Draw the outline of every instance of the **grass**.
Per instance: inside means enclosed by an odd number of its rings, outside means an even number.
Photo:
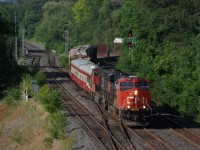
[[[19,101],[16,105],[9,107],[4,103],[0,101],[0,141],[1,149],[14,149],[18,150],[18,149],[22,150],[33,149],[44,149],[42,150],[48,149],[55,150],[59,148],[60,149],[71,149],[71,145],[73,144],[73,139],[71,139],[57,140],[52,142],[52,147],[48,147],[47,143],[48,145],[52,141],[48,139],[49,135],[49,133],[46,127],[47,125],[47,119],[48,114],[45,110],[41,104],[40,106],[39,102],[38,102],[34,100],[30,100],[28,103],[24,101]],[[45,139],[47,139],[46,146],[45,143]]]
[[[22,145],[22,136],[23,132],[17,131],[15,131],[12,135],[12,137],[13,141],[20,145]]]

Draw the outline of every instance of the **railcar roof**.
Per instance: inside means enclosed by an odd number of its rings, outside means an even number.
[[[84,59],[79,58],[81,59],[75,59],[70,62],[74,65],[74,66],[78,68],[84,72],[90,75],[92,74],[92,71],[93,69],[99,67],[92,62],[88,60]]]

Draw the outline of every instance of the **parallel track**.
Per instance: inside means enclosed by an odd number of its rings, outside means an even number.
[[[102,146],[106,149],[126,149],[126,147],[125,147],[113,137],[107,128],[97,121],[95,117],[94,117],[72,96],[68,93],[56,79],[50,74],[47,75],[51,77],[51,78],[49,81],[51,87],[58,89],[58,88],[61,89],[62,93],[62,99],[65,105],[71,113],[69,114],[75,116],[84,126],[95,138],[98,142],[102,144]],[[52,63],[54,62],[52,58],[50,58],[49,63],[55,67],[55,64]],[[103,119],[104,121],[105,124],[105,120]],[[104,118],[103,116],[101,117]]]
[[[54,73],[47,73],[49,77],[49,84],[52,88],[61,89],[62,93],[62,99],[68,111],[68,116],[75,116],[83,125],[87,130],[101,145],[103,149],[131,149],[137,149],[134,145],[132,140],[137,137],[148,149],[174,149],[168,144],[163,140],[157,136],[148,129],[144,128],[135,130],[120,124],[120,128],[122,135],[126,140],[125,146],[115,135],[110,128],[111,128],[107,122],[105,115],[97,105],[97,108],[102,119],[98,120],[89,112],[72,96],[62,86],[53,76],[56,75],[56,71],[50,71]],[[161,125],[166,127],[175,133],[175,134],[188,143],[200,149],[200,135],[197,134],[191,131],[190,129],[186,128],[174,121],[157,113],[156,115],[151,118],[156,120]],[[50,66],[49,69],[59,69],[55,63],[55,59],[53,55],[49,54],[48,62]],[[39,65],[41,58],[36,56],[32,60],[32,65]],[[43,67],[46,73],[48,71]]]
[[[86,123],[91,122],[95,120],[96,124],[98,124],[103,128],[104,132],[106,132],[104,135],[99,135],[99,131],[98,133],[95,132],[97,128],[96,126],[95,129],[95,130],[90,131],[96,139],[106,139],[105,141],[101,141],[101,143],[108,143],[108,141],[111,143],[107,144],[103,144],[106,148],[111,149],[127,149],[128,146],[130,150],[131,149],[136,149],[131,140],[131,136],[134,136],[136,133],[133,134],[133,129],[130,133],[132,133],[132,134],[128,134],[130,127],[129,129],[125,126],[121,124],[119,124],[119,128],[121,129],[121,132],[125,140],[126,141],[122,140],[127,144],[121,144],[116,138],[117,138],[117,135],[109,129],[109,126],[105,120],[104,115],[99,108],[100,113],[102,118],[100,122],[95,119],[83,106],[66,91],[64,91],[64,96],[62,96],[62,98],[67,106],[73,113],[73,115],[77,116],[77,117],[84,125],[89,131],[93,127],[89,127],[89,124]],[[160,148],[169,149],[173,149],[158,137],[157,137],[150,132],[149,133],[147,129],[145,130],[146,134],[145,133],[146,137],[137,134],[138,137],[139,135],[141,140],[146,143],[147,147],[150,149],[162,149]],[[81,110],[81,108],[80,108],[73,104],[69,104],[69,98],[74,99],[75,103],[79,103],[77,104],[80,105],[85,112],[76,112],[76,110]],[[55,59],[51,56],[49,60],[49,64],[55,68]],[[148,139],[148,137],[153,138],[154,143],[149,143],[149,141],[144,139]],[[84,121],[85,118],[88,118],[85,116],[89,116],[93,117],[93,119]],[[58,83],[61,89],[63,90],[64,88]],[[76,107],[73,110],[72,106]],[[102,137],[106,135],[107,133],[107,137]],[[98,130],[102,132],[101,129],[98,129]],[[99,106],[97,106],[97,110]],[[64,100],[67,99],[68,99],[68,100]],[[95,123],[90,123],[93,124]],[[111,146],[113,147],[108,147]]]
[[[55,89],[61,89],[62,93],[62,99],[66,107],[71,110],[71,115],[72,115],[76,116],[78,120],[82,123],[87,130],[94,136],[97,141],[99,141],[105,149],[123,149],[125,150],[126,148],[118,142],[117,141],[109,132],[109,131],[96,120],[96,118],[91,115],[78,101],[65,90],[64,89],[55,79],[47,81],[49,82],[51,87]],[[118,148],[111,142],[110,137],[117,143],[117,146]]]
[[[196,133],[195,133],[189,129],[185,127],[177,122],[173,120],[172,120],[164,115],[160,114],[160,112],[154,108],[154,110],[153,110],[155,114],[156,115],[152,115],[152,120],[156,121],[157,122],[161,125],[164,126],[170,130],[176,135],[182,139],[190,144],[195,146],[196,148],[200,149],[200,135]],[[155,107],[155,106],[153,103],[152,105]]]
[[[151,118],[154,120],[166,127],[173,132],[179,137],[192,145],[193,145],[199,149],[200,149],[200,137],[199,135],[194,133],[195,132],[192,132],[188,129],[183,127],[175,122],[161,115],[156,115],[156,118],[155,116]]]

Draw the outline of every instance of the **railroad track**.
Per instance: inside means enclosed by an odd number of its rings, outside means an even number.
[[[89,99],[95,104],[93,105],[98,105],[95,107],[99,107],[101,110],[107,121],[107,125],[111,133],[116,139],[121,139],[118,141],[122,141],[123,145],[126,145],[126,148],[129,149],[150,149],[154,150],[158,149],[169,150],[175,149],[174,148],[157,136],[155,135],[146,128],[141,128],[142,131],[137,132],[136,130],[126,126],[118,122],[118,120],[113,116],[107,112],[99,105],[95,102],[90,99],[92,98],[85,96],[87,95],[81,94],[88,99]],[[108,125],[109,120],[111,121],[110,125]],[[140,145],[138,143],[139,141]],[[122,138],[123,136],[123,140]],[[137,141],[136,139],[137,137]],[[152,140],[149,140],[150,139]]]
[[[159,124],[167,128],[175,134],[182,139],[187,142],[187,143],[192,145],[198,149],[200,149],[200,135],[196,133],[190,129],[187,128],[182,125],[174,120],[171,119],[165,115],[160,114],[160,113],[155,107],[154,111],[154,115],[152,115],[152,120],[157,122]],[[152,105],[154,105],[153,103]]]
[[[154,134],[146,128],[137,129],[137,130],[129,128],[128,127],[129,132],[140,137],[144,140],[146,144],[148,144],[150,148],[161,150],[173,150],[174,148],[170,146],[167,142],[164,141],[160,138]]]
[[[87,110],[72,96],[68,93],[56,79],[51,75],[48,75],[52,77],[51,78],[50,82],[52,87],[57,89],[57,88],[61,89],[62,93],[62,99],[65,105],[70,112],[68,115],[73,116],[75,116],[84,126],[97,141],[102,144],[103,148],[106,149],[127,149],[121,143],[116,140],[114,136],[112,136],[107,127],[106,122],[103,115],[101,117],[102,122],[101,123]],[[51,66],[52,64],[54,69],[55,67],[55,62],[51,56],[49,62]]]
[[[102,119],[97,119],[87,110],[78,102],[79,104],[76,104],[77,100],[74,99],[75,103],[70,97],[71,95],[63,88],[59,82],[53,79],[55,77],[66,77],[66,74],[59,73],[59,75],[55,72],[60,72],[62,69],[55,64],[55,58],[50,53],[49,57],[48,62],[50,66],[49,69],[57,69],[59,70],[50,71],[49,80],[53,88],[60,88],[63,92],[62,98],[65,104],[67,111],[66,115],[76,117],[83,125],[87,130],[98,142],[102,147],[102,149],[176,149],[168,143],[163,139],[158,137],[156,134],[152,133],[150,129],[144,128],[138,129],[134,129],[121,125],[117,125],[113,121],[109,121],[109,119],[102,110],[97,108]],[[170,118],[160,118],[159,120],[153,120],[159,122],[159,126],[163,126],[167,129],[169,129],[175,133],[181,138],[188,143],[192,145],[198,149],[200,149],[199,145],[200,137],[199,135],[192,132],[188,129],[179,125],[175,121],[173,125],[169,120],[166,120]],[[33,64],[40,61],[38,57],[33,60]],[[120,140],[119,135],[123,136],[124,140]],[[144,146],[141,147],[136,144],[139,143]],[[115,128],[112,128],[112,124],[115,124]],[[78,108],[77,105],[81,105]],[[157,119],[160,117],[158,115]],[[55,76],[53,78],[51,76]],[[83,107],[83,109],[80,108]],[[45,68],[47,67],[42,67]],[[95,106],[98,107],[100,106]],[[89,117],[94,117],[92,118]]]
[[[110,134],[114,136],[117,140],[121,142],[124,147],[126,147],[126,149],[130,149],[135,150],[136,148],[133,143],[132,143],[128,134],[126,131],[124,126],[116,120],[113,118],[109,117],[106,113],[104,109],[102,109],[102,107],[95,102],[93,101],[94,104],[99,111],[101,115],[101,116],[105,117],[101,120],[103,120],[103,123],[107,130],[109,130]],[[102,123],[102,121],[98,121],[101,123]]]
[[[34,66],[38,65],[36,66],[40,66],[40,64],[41,56],[35,56],[32,60],[32,65]]]
[[[73,98],[76,104],[77,102],[77,100],[72,97],[69,93],[66,96],[66,90],[64,96],[62,96],[62,98],[67,108],[71,113],[67,115],[76,116],[79,120],[95,138],[96,140],[103,139],[101,138],[106,139],[105,141],[101,141],[105,147],[103,148],[114,149],[137,149],[134,145],[135,140],[135,136],[141,141],[141,145],[144,144],[146,149],[174,149],[171,147],[161,139],[146,129],[146,128],[142,130],[145,131],[140,133],[140,132],[136,133],[136,131],[121,124],[116,120],[114,121],[115,120],[110,121],[112,125],[108,125],[108,116],[103,113],[104,110],[101,109],[99,105],[98,105],[94,102],[98,111],[101,116],[102,119],[98,120],[96,118],[91,119],[86,120],[87,116],[92,116],[78,101],[78,105],[80,105],[85,112],[78,112],[82,109],[73,104],[72,105],[71,99],[69,103],[69,94],[72,100]],[[93,130],[93,127],[89,127],[88,121],[89,123],[90,121],[94,126],[94,124],[98,124],[103,128],[104,132],[107,132],[103,135],[99,135],[99,132],[97,133],[95,132],[97,128],[95,125],[95,130]],[[49,57],[49,64],[55,69],[60,69],[55,67],[57,65],[53,62],[55,62],[53,56]],[[95,119],[95,123],[94,123],[92,123],[92,119],[94,121],[94,119]],[[102,129],[97,129],[103,133]],[[63,89],[63,87],[59,87],[59,88]],[[108,147],[111,145],[113,147]],[[107,137],[103,137],[106,136],[107,134]],[[150,139],[152,140],[147,140]],[[109,141],[110,143],[107,142]]]
[[[65,90],[59,82],[54,79],[54,77],[50,75],[51,77],[52,78],[47,80],[51,87],[55,89],[59,89],[58,88],[62,91],[62,99],[65,105],[70,112],[68,115],[72,116],[76,116],[76,117],[84,126],[97,141],[102,145],[104,149],[126,149],[126,147],[125,147],[112,136],[107,128],[97,121],[95,117],[86,110],[78,101]],[[115,141],[115,144],[112,142]],[[102,117],[103,119],[103,116]]]
[[[102,111],[106,111],[100,107],[101,106],[96,104],[98,103],[93,102],[94,106],[95,104],[96,111],[97,109],[101,117],[101,119],[93,118],[97,121],[96,124],[100,124],[101,127],[102,125],[104,129],[107,133],[108,138],[107,138],[106,142],[110,141],[110,145],[112,145],[112,148],[110,149],[132,149],[132,150],[136,149],[136,148],[132,142],[131,138],[130,140],[130,136],[127,132],[126,127],[122,124],[119,123],[118,120],[113,120],[108,123],[108,116]],[[76,109],[77,111],[77,106],[76,105],[72,105],[76,108],[72,109],[69,105],[69,100],[64,100],[65,103],[67,107],[67,110],[70,110],[69,116],[79,116],[78,118],[79,120],[83,118],[83,117],[91,113],[86,110],[87,112],[85,113],[84,112],[78,113],[79,112],[75,113]],[[54,66],[53,68],[56,69],[60,70],[62,68],[59,68],[55,67],[56,63],[55,65],[54,60],[51,56],[49,61],[51,66]],[[87,124],[85,125],[85,122],[92,122],[90,119],[90,121],[86,120],[87,121],[80,121],[84,124],[89,131],[88,125]],[[64,99],[67,97],[69,97],[69,95],[66,95],[62,98]],[[79,104],[77,105],[81,105],[82,109],[84,109],[85,111],[85,108],[78,102]],[[77,104],[77,100],[75,98],[75,100]],[[82,116],[82,115],[79,114],[86,114]],[[144,142],[144,140],[142,144],[141,142],[141,146]],[[78,108],[79,111],[81,109],[79,108]],[[156,149],[154,148],[149,148],[152,149]],[[87,97],[88,99],[90,98],[88,97]],[[92,113],[91,116],[93,116]],[[94,132],[91,133],[94,134]],[[73,96],[72,98],[74,99]],[[148,148],[150,147],[149,145]],[[93,124],[95,123],[91,123]],[[147,148],[146,146],[145,148]],[[86,95],[85,96],[86,98]],[[97,140],[97,137],[96,138]]]
[[[182,126],[173,121],[168,118],[167,118],[162,115],[158,114],[159,115],[152,116],[152,119],[157,122],[161,125],[167,128],[173,132],[179,137],[187,142],[187,143],[192,145],[198,149],[200,149],[200,136],[197,134]]]
[[[114,117],[109,114],[106,114],[110,116],[108,117],[113,119],[110,119],[114,122],[115,126],[116,126],[114,130],[111,127],[110,129],[112,133],[115,137],[119,137],[119,136],[124,137],[125,140],[126,138],[126,143],[127,147],[129,144],[129,149],[142,149],[140,148],[156,150],[157,149],[162,150],[160,149],[166,150],[170,150],[174,149],[174,148],[170,146],[167,142],[164,141],[160,138],[151,132],[146,128],[144,128],[138,129],[138,127],[134,128],[129,127],[122,124],[119,124],[118,120]],[[119,132],[119,130],[120,128],[121,132]],[[119,133],[117,136],[117,133],[118,131]],[[140,145],[138,143],[139,141]],[[105,113],[107,113],[106,111]]]

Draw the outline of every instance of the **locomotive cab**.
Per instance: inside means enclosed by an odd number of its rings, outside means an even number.
[[[118,92],[118,100],[120,108],[119,113],[121,119],[127,123],[130,124],[130,123],[135,125],[136,122],[138,125],[147,125],[149,121],[148,120],[148,119],[151,114],[151,109],[150,105],[151,97],[149,83],[149,81],[147,80],[135,77],[129,77],[127,78],[123,78],[119,80],[119,82],[118,87],[119,85]]]

